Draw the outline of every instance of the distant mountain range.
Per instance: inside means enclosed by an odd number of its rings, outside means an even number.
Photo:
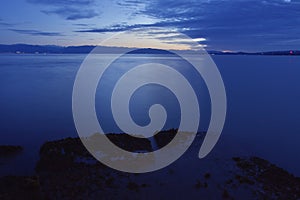
[[[96,46],[67,46],[67,47],[52,45],[36,45],[20,44],[6,45],[0,44],[0,53],[25,53],[36,54],[40,53],[42,54],[46,53],[53,54],[60,54],[79,53],[89,53]],[[117,48],[109,47],[102,47],[104,48],[112,51]]]
[[[300,55],[300,50],[288,50],[284,51],[274,51],[258,52],[231,52],[215,51],[208,51],[209,54],[218,55],[292,55],[290,56]]]
[[[14,53],[19,54],[23,53],[28,54],[86,54],[91,52],[96,46],[86,45],[88,46],[71,46],[63,47],[65,46],[47,45],[40,45],[18,44],[8,45],[0,44],[0,53]],[[257,52],[252,53],[244,52],[212,51],[208,51],[209,54],[216,55],[300,55],[300,50],[288,50],[286,51],[279,51]],[[96,52],[103,53],[119,53],[125,51],[135,50],[133,48],[117,47],[111,47],[101,46]],[[133,54],[168,54],[168,52],[160,50],[148,48],[149,49],[141,49],[130,52]]]

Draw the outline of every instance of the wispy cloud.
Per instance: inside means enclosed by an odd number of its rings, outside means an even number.
[[[148,1],[130,0],[126,0],[119,4],[125,6],[134,4],[137,1],[144,4],[144,8],[135,12],[140,15],[144,15],[160,21],[160,22],[152,25],[175,28],[193,38],[208,38],[211,45],[221,49],[230,47],[237,48],[243,47],[247,48],[250,46],[256,48],[263,44],[288,38],[293,39],[298,38],[300,33],[300,1],[296,0],[238,0],[234,1],[230,0],[155,0]],[[110,28],[99,29],[99,32],[110,31],[119,31],[118,29]],[[278,37],[265,37],[271,33]],[[262,35],[262,37],[253,38],[253,35]],[[122,32],[124,27],[119,29]],[[129,25],[127,28],[131,28]]]
[[[99,12],[98,12],[92,8],[95,7],[95,0],[44,0],[26,0],[30,3],[39,4],[44,5],[50,7],[41,11],[42,12],[49,15],[51,14],[55,14],[60,16],[68,20],[88,19],[91,18],[95,17],[99,15]]]
[[[15,26],[17,24],[5,22],[4,20],[0,19],[0,26],[4,26],[9,27]]]
[[[286,49],[284,41],[296,41],[294,46],[300,46],[300,42],[296,40],[300,34],[300,0],[194,0],[112,0],[113,8],[117,8],[124,12],[128,12],[133,19],[127,20],[129,24],[124,24],[125,19],[120,18],[119,24],[114,24],[118,19],[111,17],[111,13],[103,15],[102,22],[106,25],[100,26],[100,19],[98,24],[91,24],[87,19],[74,24],[77,29],[73,32],[88,33],[95,33],[118,32],[139,28],[157,27],[161,27],[182,32],[192,38],[204,38],[207,40],[200,43],[206,43],[211,48],[220,49],[245,50],[260,50],[270,44],[281,44]],[[42,12],[48,15],[58,15],[65,19],[70,20],[86,19],[93,18],[99,15],[98,9],[102,9],[102,13],[113,11],[109,9],[103,9],[107,7],[107,0],[104,4],[102,0],[25,0],[28,2],[43,5]],[[169,33],[164,33],[165,37],[169,37]],[[162,40],[171,40],[162,36]],[[113,14],[119,15],[115,9]],[[87,22],[87,24],[82,24],[82,22]]]
[[[95,24],[79,23],[75,23],[77,24],[73,24],[74,26],[83,27],[88,27],[95,26]]]
[[[27,0],[28,2],[33,3],[39,4],[52,5],[59,6],[74,5],[78,5],[80,6],[85,5],[89,5],[94,3],[96,1],[92,0]]]
[[[27,35],[38,36],[62,36],[64,35],[58,32],[47,32],[35,30],[31,30],[17,29],[8,29],[8,30],[18,33]]]
[[[159,28],[166,27],[178,27],[179,24],[183,24],[186,22],[184,21],[160,21],[162,22],[143,24],[137,24],[131,25],[121,24],[113,25],[108,27],[102,28],[87,28],[79,30],[73,31],[76,32],[87,32],[96,33],[115,32],[120,32],[135,29],[147,28],[151,27],[155,28],[156,27],[161,27]]]
[[[146,1],[136,0],[127,0],[123,1],[118,1],[117,4],[121,6],[130,7],[137,7],[137,5],[144,5]]]
[[[48,14],[56,14],[63,17],[68,20],[73,20],[93,18],[93,17],[98,16],[98,13],[91,9],[79,9],[72,7],[74,8],[62,8],[51,10],[42,10],[43,13]]]

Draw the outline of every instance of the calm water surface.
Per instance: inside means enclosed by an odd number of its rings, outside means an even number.
[[[298,154],[300,150],[300,78],[300,57],[284,56],[212,56],[220,71],[226,88],[228,103],[228,109],[226,123],[220,140],[212,154],[220,149],[226,148],[234,154],[247,154],[261,156],[297,175],[300,176],[300,158]],[[9,174],[33,174],[34,165],[38,157],[38,148],[46,141],[69,137],[76,137],[77,135],[72,116],[72,91],[76,73],[86,55],[0,55],[0,91],[1,95],[0,104],[0,144],[10,144],[23,145],[25,149],[22,155],[7,161],[5,165],[0,163],[0,175]],[[119,60],[113,64],[99,83],[96,98],[96,108],[99,121],[106,132],[121,132],[113,121],[110,109],[110,96],[114,84],[122,74],[135,65],[150,61],[170,65],[183,74],[193,83],[200,103],[201,115],[200,130],[205,130],[208,124],[210,112],[210,105],[207,90],[202,80],[188,64],[172,57],[149,55],[131,55]],[[137,124],[144,125],[150,122],[147,114],[149,106],[155,103],[164,105],[168,113],[168,118],[165,129],[178,126],[180,113],[176,97],[167,89],[157,85],[148,85],[138,90],[131,99],[130,110],[133,118]]]

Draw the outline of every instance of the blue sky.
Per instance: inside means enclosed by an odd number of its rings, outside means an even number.
[[[182,32],[192,38],[199,39],[199,43],[211,50],[256,51],[279,50],[300,49],[300,0],[175,0],[60,0],[14,0],[1,2],[0,23],[1,34],[0,43],[5,44],[26,43],[30,44],[73,45],[96,45],[113,34],[135,28],[152,27],[160,27],[174,31]]]

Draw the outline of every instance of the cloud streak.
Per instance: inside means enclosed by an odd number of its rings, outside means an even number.
[[[50,5],[61,6],[76,5],[80,6],[85,5],[90,5],[94,3],[96,1],[92,0],[26,0],[30,3],[37,4]]]
[[[138,28],[155,27],[161,27],[175,29],[184,33],[193,38],[208,38],[207,42],[210,48],[221,49],[226,49],[231,48],[237,50],[261,50],[268,47],[269,44],[280,43],[280,41],[297,39],[300,34],[300,1],[292,0],[289,1],[285,0],[238,0],[234,1],[230,0],[155,0],[148,1],[131,0],[119,2],[120,6],[128,7],[138,4],[142,9],[136,11],[135,15],[141,15],[156,19],[158,22],[153,24],[115,25],[109,27],[95,28],[82,27],[82,29],[74,32],[89,32],[94,33],[117,32]],[[293,44],[299,46],[300,42]],[[293,48],[292,45],[287,48]],[[139,5],[144,4],[144,6]]]
[[[265,44],[280,40],[287,37],[292,38],[298,38],[300,31],[300,5],[299,1],[269,0],[238,0],[234,1],[228,0],[213,0],[205,1],[181,0],[175,1],[167,0],[161,1],[157,0],[153,0],[147,2],[144,10],[140,11],[140,14],[144,14],[157,19],[162,19],[175,22],[172,24],[182,30],[188,28],[183,32],[193,38],[202,37],[210,38],[211,45],[221,49],[229,47],[239,48],[244,47],[248,49],[252,47],[258,49],[260,44]],[[277,34],[277,37],[268,37],[269,33]],[[253,35],[261,35],[261,37],[253,37]]]
[[[56,14],[63,17],[64,18],[68,20],[72,20],[85,19],[94,18],[92,17],[98,16],[98,13],[91,9],[82,9],[78,10],[77,8],[58,8],[60,9],[48,10],[42,10],[42,12],[49,15],[54,14]]]
[[[35,30],[31,30],[19,29],[8,29],[8,30],[21,34],[35,36],[62,36],[64,35],[58,32],[47,32]]]
[[[4,22],[1,18],[0,20],[0,26],[4,26],[9,27],[15,26],[17,24],[11,23]]]
[[[38,4],[43,5],[49,7],[49,8],[40,11],[48,15],[55,14],[62,17],[67,20],[90,19],[99,15],[99,12],[91,8],[95,7],[95,0],[52,0],[54,1],[48,0],[27,0],[27,2],[34,4]]]
[[[176,27],[178,28],[181,24],[185,24],[187,22],[183,21],[160,21],[162,22],[143,24],[125,25],[124,24],[118,25],[113,25],[109,27],[103,28],[90,28],[73,31],[76,32],[84,32],[97,33],[116,32],[120,32],[135,29],[145,28],[154,27],[152,28],[159,27],[159,28],[166,27]]]
[[[47,15],[55,15],[67,20],[73,20],[72,24],[75,28],[74,32],[82,34],[74,34],[82,36],[85,33],[93,33],[120,32],[138,28],[159,27],[170,29],[169,33],[161,33],[161,40],[167,40],[170,32],[175,30],[183,33],[192,38],[204,38],[207,40],[199,42],[207,44],[209,49],[252,51],[260,51],[278,49],[297,49],[300,45],[299,37],[300,33],[300,0],[190,0],[114,0],[110,2],[98,0],[25,0],[30,3],[42,6],[41,12]],[[107,12],[97,22],[93,19],[100,15],[99,9],[103,9],[102,12]],[[0,27],[14,28],[5,21],[0,21]],[[26,34],[38,35],[38,32],[25,33]],[[130,18],[122,19],[123,15],[130,16]],[[90,34],[86,34],[86,37],[90,37]],[[284,41],[295,41],[294,43]],[[158,36],[156,32],[153,36]]]

